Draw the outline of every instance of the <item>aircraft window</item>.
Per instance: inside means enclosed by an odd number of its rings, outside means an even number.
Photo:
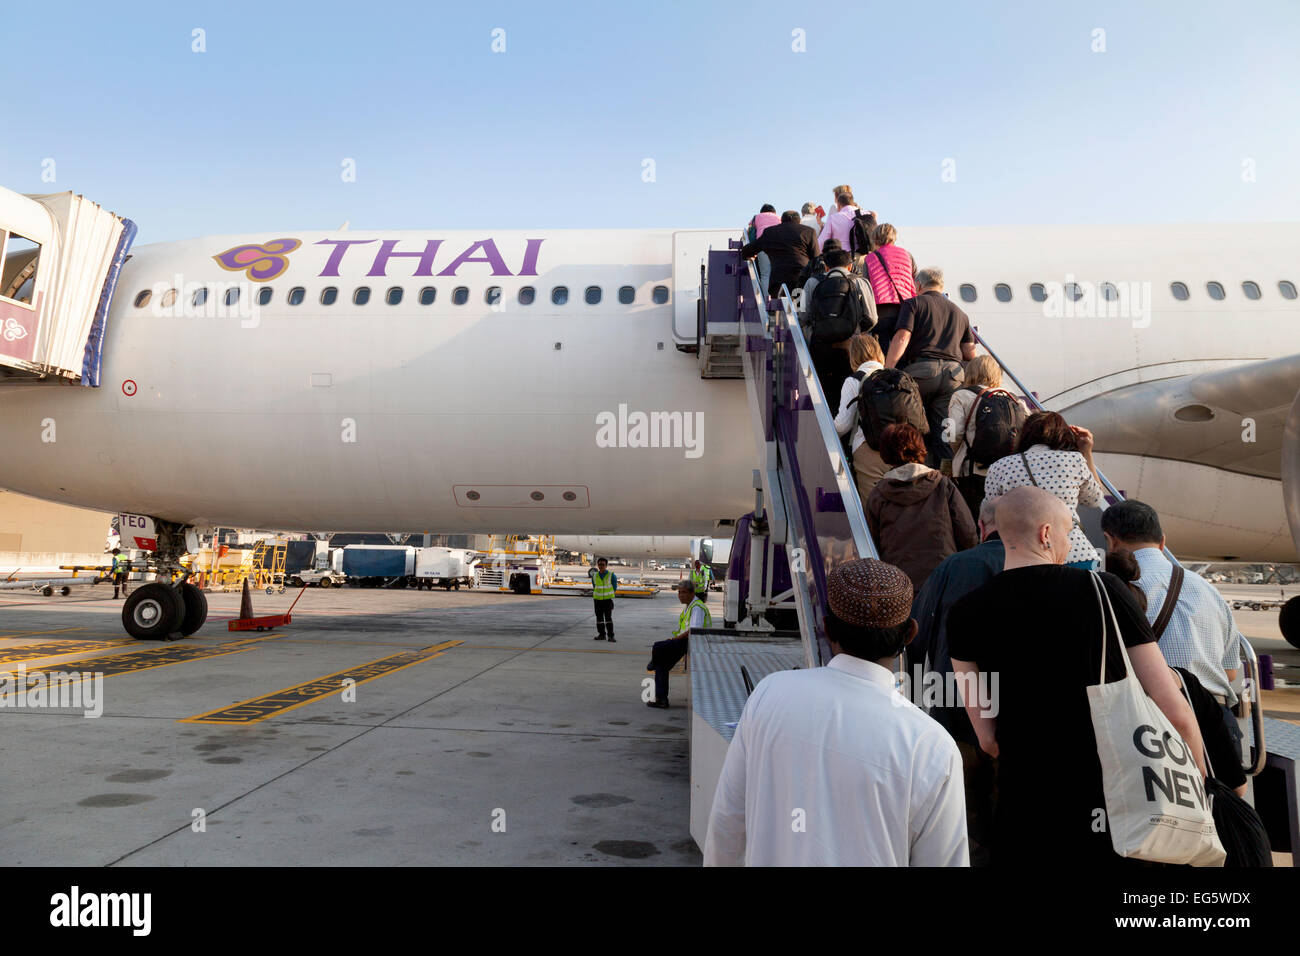
[[[160,305],[164,308],[169,308],[173,306],[177,297],[177,291],[174,289],[169,289],[163,294]]]
[[[1282,296],[1289,300],[1295,300],[1297,297],[1297,290],[1295,284],[1288,280],[1281,280],[1278,284],[1279,290]]]
[[[502,301],[502,288],[499,286],[489,286],[485,292],[485,303],[491,306],[496,306]]]
[[[519,289],[518,296],[518,302],[522,305],[530,305],[535,301],[536,291],[534,287],[530,286],[524,286]]]
[[[975,302],[977,298],[977,292],[975,288],[972,284],[962,284],[959,288],[960,295],[963,301],[969,303]]]
[[[135,308],[143,308],[149,304],[152,296],[152,290],[144,290],[137,295],[134,302]]]
[[[196,290],[192,298],[192,305],[196,307],[204,305],[208,296],[208,289],[204,287]]]
[[[259,305],[265,305],[269,304],[273,296],[273,291],[272,287],[264,287],[259,290],[257,301]]]
[[[595,305],[600,303],[602,295],[602,289],[598,286],[590,286],[586,288],[584,297],[587,304],[591,305]]]
[[[293,287],[288,294],[288,304],[292,306],[296,306],[302,303],[305,297],[305,289],[302,287]]]
[[[370,291],[369,287],[359,287],[354,291],[353,300],[354,304],[359,305],[364,305],[368,303],[370,296]]]
[[[666,304],[669,300],[669,291],[667,287],[662,285],[654,287],[652,294],[652,301],[656,304]]]
[[[619,302],[626,305],[633,304],[635,297],[635,289],[631,286],[623,286],[619,288],[618,296]]]
[[[426,306],[433,304],[436,298],[436,287],[425,287],[420,290],[419,301],[420,304]]]
[[[386,302],[390,305],[398,305],[402,301],[403,293],[402,287],[390,287],[386,295]]]
[[[336,303],[338,291],[336,287],[327,287],[322,290],[320,300],[321,304],[327,306]]]
[[[1112,283],[1104,282],[1100,288],[1102,297],[1105,301],[1112,302],[1117,301],[1119,297],[1118,290]]]
[[[224,299],[224,304],[227,306],[233,306],[239,301],[240,295],[240,287],[235,286],[227,290]]]
[[[1257,283],[1248,280],[1242,282],[1242,289],[1247,298],[1253,300],[1257,300],[1261,298],[1261,290]]]
[[[1012,299],[1012,291],[1010,286],[1004,283],[995,284],[994,290],[996,299],[1001,302],[1010,302]]]
[[[1047,297],[1045,286],[1041,283],[1032,283],[1029,287],[1031,298],[1036,302],[1044,302]]]
[[[567,287],[561,286],[553,288],[551,298],[552,303],[556,305],[563,305],[567,303],[568,299],[568,291]]]
[[[1064,286],[1064,291],[1071,301],[1079,301],[1083,296],[1083,291],[1078,283],[1066,283]]]
[[[1211,298],[1217,301],[1225,299],[1225,290],[1219,282],[1211,281],[1206,284],[1207,292]]]
[[[30,305],[35,276],[38,266],[41,247],[34,241],[15,233],[7,234],[0,228],[0,250],[3,254],[3,260],[0,264],[0,295]]]
[[[468,287],[461,287],[456,287],[453,292],[452,297],[453,304],[458,305],[463,305],[468,301],[469,295]]]
[[[1186,301],[1189,297],[1188,287],[1182,282],[1175,281],[1170,285],[1171,292],[1175,299],[1181,301]]]

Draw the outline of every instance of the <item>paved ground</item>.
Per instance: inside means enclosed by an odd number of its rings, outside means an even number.
[[[115,865],[698,864],[701,856],[689,836],[685,677],[674,679],[671,711],[647,709],[640,697],[650,643],[665,636],[678,616],[674,594],[618,603],[618,644],[596,643],[590,600],[563,597],[309,589],[287,627],[264,634],[229,634],[222,619],[235,616],[239,595],[210,594],[210,621],[194,638],[168,645],[128,641],[121,632],[119,605],[100,587],[68,597],[0,595],[0,669],[101,670],[105,714],[94,720],[66,710],[1,710],[0,756],[8,778],[0,794],[0,862],[9,865]],[[323,677],[322,696],[289,710],[301,697],[286,696],[233,714],[262,720],[237,724],[189,723],[185,720]],[[162,648],[210,655],[125,673]],[[293,593],[253,596],[258,615],[287,609]],[[356,667],[427,648],[417,661],[399,656],[382,677]],[[344,702],[340,683],[351,669],[356,700]]]

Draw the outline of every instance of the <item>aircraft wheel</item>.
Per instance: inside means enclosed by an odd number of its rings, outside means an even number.
[[[1294,647],[1300,649],[1300,597],[1293,597],[1284,604],[1279,614],[1279,626],[1285,640]]]
[[[205,622],[208,611],[208,605],[203,591],[196,586],[187,582],[180,586],[180,594],[183,604],[183,615],[179,630],[182,635],[189,636],[199,630]]]
[[[124,627],[131,636],[140,640],[165,640],[180,628],[185,611],[185,606],[181,595],[169,585],[152,582],[138,587],[127,596],[123,605],[122,618]]]

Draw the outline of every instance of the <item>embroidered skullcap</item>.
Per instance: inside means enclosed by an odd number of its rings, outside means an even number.
[[[839,619],[849,624],[862,627],[887,628],[902,624],[910,618],[913,593],[911,581],[902,570],[890,564],[874,559],[859,559],[842,564],[832,571],[827,580],[830,611]]]

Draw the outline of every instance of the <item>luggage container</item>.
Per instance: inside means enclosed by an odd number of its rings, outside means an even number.
[[[349,545],[342,549],[342,569],[352,586],[377,587],[405,587],[408,580],[414,575],[416,549],[408,546]]]
[[[469,587],[474,586],[474,574],[477,561],[473,552],[443,547],[419,548],[416,557],[415,573],[411,583],[417,588],[429,589],[440,587],[447,589],[458,589],[462,586]]]

